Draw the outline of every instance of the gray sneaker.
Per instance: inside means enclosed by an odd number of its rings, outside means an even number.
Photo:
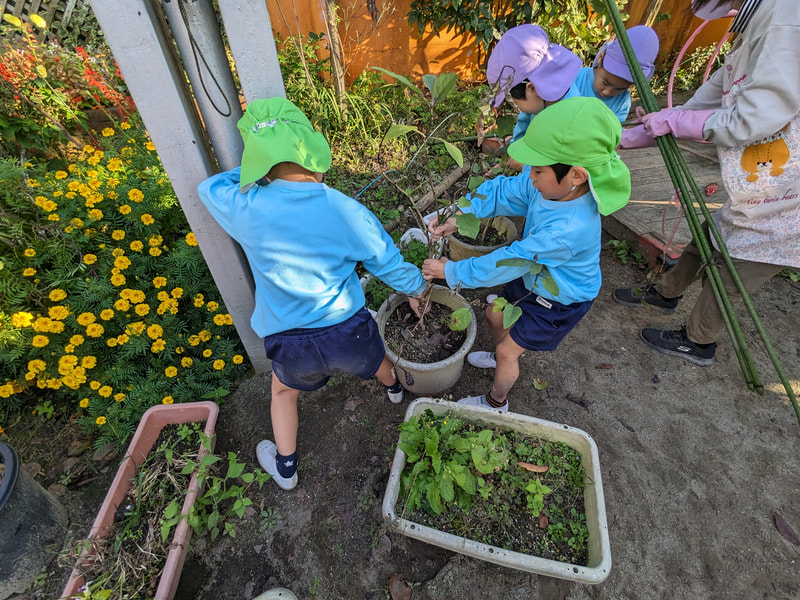
[[[673,314],[676,310],[678,303],[682,296],[671,298],[666,298],[656,291],[655,284],[650,283],[642,288],[625,288],[614,290],[613,297],[616,302],[625,306],[636,308],[650,306],[664,314]]]
[[[480,368],[496,368],[496,356],[494,352],[476,351],[468,354],[467,361],[473,366]]]
[[[715,358],[716,343],[701,346],[689,340],[684,326],[679,330],[661,330],[650,328],[646,328],[641,331],[641,338],[647,346],[661,353],[679,357],[701,366],[708,366],[714,363]]]
[[[296,472],[291,478],[283,478],[278,471],[276,462],[277,454],[277,449],[275,444],[269,440],[263,440],[257,444],[256,451],[256,455],[259,463],[266,473],[270,474],[279,487],[285,490],[291,490],[298,484],[298,477]]]
[[[475,406],[478,406],[494,410],[498,410],[504,412],[508,412],[508,401],[506,401],[504,405],[500,407],[495,407],[490,404],[489,403],[485,395],[479,395],[481,396],[469,397],[458,400],[459,405],[460,404]]]

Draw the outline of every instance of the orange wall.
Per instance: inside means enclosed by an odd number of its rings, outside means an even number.
[[[412,0],[394,0],[394,13],[380,19],[376,28],[367,8],[365,0],[338,0],[341,20],[339,27],[346,62],[348,82],[370,66],[378,66],[403,75],[421,75],[428,73],[456,72],[462,80],[480,80],[482,59],[472,36],[456,36],[446,32],[436,35],[428,31],[420,38],[416,28],[410,28],[405,18]],[[663,0],[659,3],[653,0],[631,0],[626,10],[629,14],[628,27],[644,23],[652,6],[660,4],[657,12],[671,15],[654,26],[661,42],[659,63],[674,57],[701,21],[693,16],[689,9],[690,0]],[[322,33],[326,31],[324,12],[325,0],[266,0],[273,28],[283,39],[289,34]],[[730,20],[720,20],[706,26],[686,55],[695,47],[716,43],[727,30]],[[375,0],[378,9],[386,5],[384,0]]]

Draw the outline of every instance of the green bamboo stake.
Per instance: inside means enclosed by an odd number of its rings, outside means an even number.
[[[733,265],[732,260],[679,149],[673,135],[658,137],[657,143],[676,188],[694,238],[708,274],[714,293],[730,335],[748,387],[762,395],[763,388],[745,342],[734,311],[720,278],[718,268],[711,263],[712,252],[705,237],[686,188],[687,181],[714,238],[721,254],[766,350],[794,408],[799,424],[800,420],[800,406],[778,357],[743,285]],[[659,107],[632,49],[627,33],[614,0],[603,0],[640,96],[645,112],[658,112]],[[681,179],[680,174],[686,175],[686,182]]]

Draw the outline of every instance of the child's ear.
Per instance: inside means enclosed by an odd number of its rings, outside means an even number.
[[[538,97],[538,94],[535,88],[534,84],[528,81],[526,84],[525,89],[526,94],[525,99],[528,100],[532,100]]]
[[[569,173],[571,180],[572,185],[578,186],[588,182],[589,180],[589,176],[588,172],[585,168],[578,166],[573,166]]]

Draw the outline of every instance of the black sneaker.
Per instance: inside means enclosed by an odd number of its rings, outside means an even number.
[[[666,298],[655,290],[655,284],[650,283],[643,288],[626,288],[614,290],[613,297],[615,301],[625,306],[637,308],[639,307],[650,306],[664,314],[673,314],[676,310],[678,303],[682,296],[671,298]]]
[[[647,346],[661,353],[679,357],[698,365],[708,366],[713,364],[717,344],[713,343],[701,346],[689,340],[684,326],[679,330],[661,330],[650,328],[646,328],[641,331],[641,338]]]

